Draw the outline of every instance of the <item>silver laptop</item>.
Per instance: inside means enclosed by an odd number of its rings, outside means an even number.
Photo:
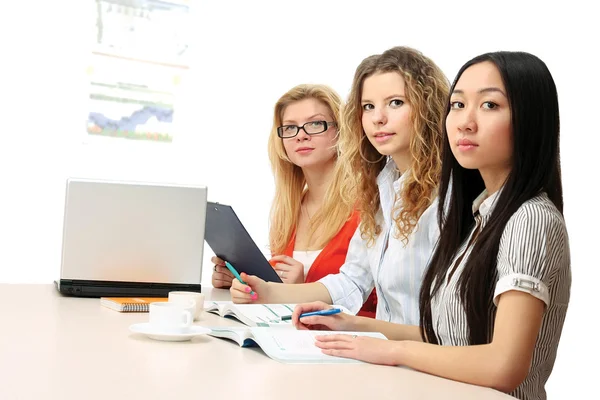
[[[60,278],[56,283],[58,290],[64,294],[83,297],[126,296],[167,297],[169,291],[180,290],[201,292],[201,283],[207,197],[207,187],[200,186],[77,179],[67,179],[63,233],[62,256]]]

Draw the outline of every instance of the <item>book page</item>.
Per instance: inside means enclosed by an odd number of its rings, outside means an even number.
[[[204,302],[204,311],[213,313],[216,312],[220,314],[221,313],[222,313],[225,306],[233,304],[232,301],[210,301],[208,300]]]
[[[314,332],[310,331],[294,331],[281,334],[272,334],[273,343],[277,346],[280,351],[290,354],[313,355],[318,356],[322,355],[321,350],[315,346]]]
[[[385,339],[385,336],[379,333],[367,332],[346,332],[324,331],[296,330],[294,329],[286,330],[263,328],[251,328],[252,333],[256,341],[267,355],[276,360],[287,363],[355,363],[360,361],[344,358],[331,356],[323,354],[320,348],[316,347],[314,338],[318,335],[331,334],[355,334],[365,336],[370,336]]]
[[[237,304],[231,307],[235,314],[245,323],[249,325],[261,327],[293,327],[291,320],[283,321],[282,322],[281,317],[291,315],[293,312],[295,305],[293,304]]]
[[[245,340],[252,337],[251,333],[247,327],[210,327],[211,331],[208,335],[224,338],[230,339],[239,344],[237,345],[243,346]]]

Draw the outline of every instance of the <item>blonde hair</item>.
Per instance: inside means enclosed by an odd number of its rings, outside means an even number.
[[[273,125],[269,138],[268,151],[275,182],[275,195],[272,203],[270,217],[270,233],[269,237],[271,252],[275,254],[283,252],[289,243],[298,223],[302,198],[306,190],[306,181],[301,168],[291,162],[286,153],[282,140],[277,134],[277,127],[282,125],[283,113],[290,104],[307,99],[314,99],[326,105],[332,113],[333,121],[339,124],[340,111],[342,103],[341,97],[331,88],[325,85],[313,84],[301,84],[291,89],[276,102],[274,109]],[[353,208],[346,204],[339,204],[340,181],[335,179],[326,191],[324,203],[311,219],[309,226],[309,243],[313,236],[318,236],[318,241],[310,244],[317,248],[322,248],[334,237],[351,215]],[[336,212],[324,214],[324,210],[331,210],[333,205]],[[315,235],[317,229],[319,234]]]
[[[338,167],[344,169],[346,176],[355,178],[343,180],[342,196],[346,202],[358,201],[357,207],[361,214],[361,235],[371,246],[382,228],[376,223],[376,214],[380,207],[380,201],[376,178],[385,165],[387,161],[367,139],[362,126],[362,106],[361,101],[363,85],[365,79],[378,73],[395,72],[400,74],[405,82],[405,96],[411,107],[410,119],[413,130],[409,145],[412,158],[402,189],[396,195],[392,212],[399,238],[406,244],[422,213],[430,206],[437,194],[437,188],[441,171],[441,155],[443,144],[443,123],[449,95],[449,82],[439,67],[431,60],[418,51],[408,47],[394,47],[381,54],[368,57],[357,67],[348,100],[342,115],[340,127],[340,147],[344,150],[338,161]]]

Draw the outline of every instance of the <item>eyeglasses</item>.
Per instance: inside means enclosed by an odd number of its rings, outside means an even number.
[[[300,129],[304,130],[308,135],[313,135],[322,133],[326,131],[331,127],[336,126],[336,122],[316,121],[310,121],[301,126],[291,125],[287,125],[281,126],[277,128],[277,133],[280,138],[293,138],[299,133]]]

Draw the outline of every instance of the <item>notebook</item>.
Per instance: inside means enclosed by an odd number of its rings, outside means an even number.
[[[263,327],[212,327],[208,335],[220,338],[232,340],[242,347],[260,347],[266,355],[275,360],[282,363],[315,364],[342,363],[363,363],[361,361],[323,354],[320,348],[314,345],[316,335],[339,334],[344,334],[373,337],[388,340],[385,336],[378,332],[348,332],[283,329]]]
[[[119,312],[149,312],[149,304],[153,302],[164,302],[168,301],[168,298],[155,298],[127,297],[102,297],[100,300],[102,306],[106,307]]]
[[[205,301],[203,309],[207,312],[213,313],[225,318],[232,318],[237,320],[248,326],[254,327],[287,326],[292,327],[291,320],[283,321],[279,318],[283,316],[287,316],[292,314],[296,304],[235,304],[230,301]]]

